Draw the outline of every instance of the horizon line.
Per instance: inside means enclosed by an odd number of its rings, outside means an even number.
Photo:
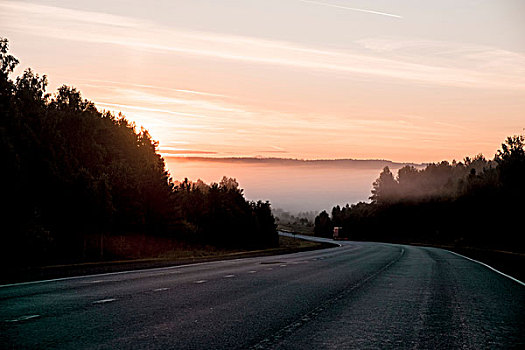
[[[229,156],[231,157],[223,156],[218,157],[194,156],[184,156],[173,154],[164,154],[160,152],[161,156],[165,159],[168,158],[172,159],[191,160],[225,161],[240,161],[244,160],[253,161],[283,161],[306,162],[326,162],[333,161],[331,162],[344,161],[371,162],[386,162],[394,164],[423,165],[431,164],[434,162],[423,162],[401,161],[396,161],[387,159],[375,158],[319,158],[315,159],[295,158],[269,157],[245,156]]]

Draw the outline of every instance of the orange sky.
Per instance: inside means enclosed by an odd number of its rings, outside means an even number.
[[[519,1],[442,1],[434,3],[335,0],[325,1],[274,0],[174,1],[149,4],[143,1],[97,1],[0,1],[0,33],[11,41],[11,52],[21,60],[21,69],[31,67],[49,77],[51,90],[64,83],[78,88],[101,108],[124,112],[127,118],[148,129],[160,145],[162,154],[223,157],[252,156],[296,158],[378,158],[399,161],[424,162],[458,159],[481,152],[491,158],[506,136],[523,132],[525,125],[525,4]]]

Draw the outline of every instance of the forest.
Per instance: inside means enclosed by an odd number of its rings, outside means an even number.
[[[315,234],[319,236],[332,236],[333,227],[341,227],[343,236],[356,240],[435,244],[520,252],[524,252],[525,230],[522,217],[525,212],[525,164],[524,135],[514,135],[507,138],[492,160],[487,160],[481,153],[473,158],[465,157],[463,161],[450,163],[446,161],[428,165],[422,170],[409,165],[400,169],[395,177],[388,167],[384,168],[372,186],[370,201],[344,206],[334,206],[330,214],[323,210],[315,219]]]
[[[3,202],[0,256],[3,264],[40,264],[95,259],[104,256],[104,236],[136,234],[227,248],[263,248],[279,245],[275,222],[268,202],[251,202],[246,200],[235,179],[224,178],[218,183],[206,184],[199,181],[193,183],[186,180],[179,182],[172,180],[158,151],[158,145],[147,131],[126,120],[124,116],[98,110],[93,102],[84,99],[74,87],[62,86],[53,94],[47,92],[47,78],[28,69],[13,80],[11,76],[19,60],[8,53],[8,39],[0,39],[0,148],[2,163],[1,181]]]

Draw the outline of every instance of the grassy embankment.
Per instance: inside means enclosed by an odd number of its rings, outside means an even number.
[[[277,229],[280,230],[288,232],[294,232],[298,234],[305,235],[313,236],[314,234],[314,228],[312,224],[312,226],[308,226],[300,224],[292,223],[283,224],[279,223]]]
[[[104,238],[104,260],[89,261],[80,261],[64,264],[57,264],[44,266],[6,267],[0,271],[0,284],[83,275],[169,266],[211,261],[282,254],[325,248],[329,245],[286,237],[279,237],[279,247],[259,250],[223,249],[211,246],[191,245],[186,243],[176,242],[167,238],[151,237],[137,235],[135,236],[113,236]]]

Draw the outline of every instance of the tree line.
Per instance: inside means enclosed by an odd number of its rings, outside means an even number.
[[[421,170],[411,166],[406,166],[400,169],[395,177],[388,167],[384,168],[372,186],[370,201],[344,206],[334,206],[330,214],[323,210],[315,219],[315,235],[328,237],[332,235],[334,227],[341,227],[343,236],[356,240],[438,244],[496,249],[524,252],[525,230],[522,217],[525,212],[525,166],[524,135],[509,136],[491,161],[480,154],[473,158],[467,157],[462,161],[450,163],[446,161],[430,164]]]
[[[0,259],[18,264],[80,259],[103,255],[103,250],[90,252],[87,237],[98,235],[102,241],[105,235],[140,234],[171,237],[191,242],[228,247],[255,248],[274,246],[278,244],[276,226],[268,202],[248,202],[234,179],[224,178],[221,182],[208,185],[201,182],[192,183],[186,180],[178,184],[172,180],[158,151],[158,144],[144,128],[139,128],[122,115],[98,110],[93,102],[83,99],[80,92],[73,87],[61,86],[54,95],[47,92],[47,77],[38,75],[29,68],[13,81],[10,77],[19,61],[8,52],[8,40],[0,38],[0,147],[2,166],[0,181],[4,206],[2,210],[2,242],[0,246]]]

